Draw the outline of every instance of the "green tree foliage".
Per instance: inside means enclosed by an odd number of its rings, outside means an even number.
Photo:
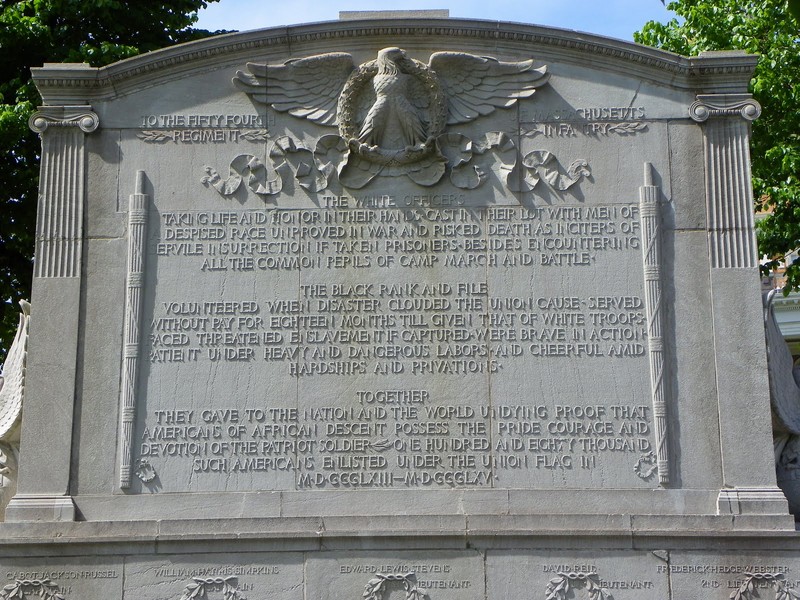
[[[28,129],[28,119],[42,101],[30,78],[30,69],[46,62],[85,62],[97,67],[144,52],[206,36],[209,32],[190,28],[197,21],[197,11],[215,0],[127,0],[0,0],[0,212],[0,363],[16,329],[19,298],[30,299],[40,144],[38,137]]]
[[[800,247],[800,0],[681,0],[666,5],[680,17],[667,23],[649,22],[633,37],[637,42],[686,55],[694,55],[707,50],[741,49],[761,56],[750,86],[753,94],[763,108],[762,116],[754,122],[751,149],[755,207],[772,213],[758,223],[759,248],[762,253],[774,259],[767,269],[776,267],[785,255]],[[786,292],[800,288],[800,262],[788,267]]]

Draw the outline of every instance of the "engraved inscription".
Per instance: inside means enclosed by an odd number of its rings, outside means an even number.
[[[39,597],[54,600],[64,600],[75,592],[73,582],[117,579],[121,577],[121,572],[112,568],[96,568],[74,569],[57,568],[48,570],[8,570],[4,572],[4,577],[9,582],[0,589],[0,598],[10,600],[14,598]]]
[[[378,359],[371,372],[419,374],[430,373],[498,372],[504,362],[531,357],[640,357],[646,354],[646,324],[643,299],[639,296],[513,296],[491,292],[487,282],[426,283],[424,273],[400,283],[370,283],[367,274],[362,282],[300,285],[297,299],[260,302],[251,298],[240,302],[164,301],[155,307],[151,324],[150,361],[156,362],[268,360],[286,362],[292,376],[367,373],[367,361]],[[328,199],[338,210],[288,210],[162,213],[161,235],[155,246],[155,255],[187,264],[201,272],[233,273],[318,270],[370,271],[399,268],[413,272],[445,267],[458,273],[462,270],[546,267],[591,267],[602,254],[639,252],[639,219],[637,206],[462,209],[458,208],[419,208],[387,211],[370,208],[350,208],[348,198]],[[389,195],[355,201],[367,205],[378,202],[394,207],[398,201]],[[408,204],[430,203],[432,199],[414,196],[399,201]],[[434,198],[437,204],[464,201],[457,195]]]
[[[507,362],[529,358],[596,358],[607,357],[626,358],[646,356],[643,300],[636,296],[489,298],[485,284],[357,284],[345,287],[323,284],[301,286],[302,299],[260,302],[256,300],[221,302],[164,302],[156,308],[150,326],[150,362],[267,361],[287,363],[287,372],[294,377],[334,374],[374,373],[445,374],[497,372]]]
[[[537,208],[511,207],[476,209],[464,207],[464,196],[459,194],[406,196],[322,197],[327,206],[336,210],[301,210],[273,209],[264,211],[166,212],[161,215],[162,227],[155,251],[159,256],[202,257],[195,264],[201,270],[263,271],[321,268],[329,269],[383,267],[469,267],[592,266],[600,252],[635,250],[640,248],[638,207],[629,205],[611,206],[564,206]]]
[[[47,600],[65,600],[65,595],[72,590],[68,587],[60,587],[55,583],[49,579],[40,580],[38,579],[16,579],[14,582],[3,587],[0,591],[0,597],[4,600],[10,600],[15,598],[24,599],[27,594],[36,595]]]
[[[462,406],[425,406],[431,394],[424,390],[380,392],[359,392],[360,396],[410,404],[351,407],[319,407],[300,411],[293,409],[264,408],[240,410],[227,408],[199,411],[154,411],[153,426],[143,428],[140,455],[160,458],[182,456],[192,458],[191,469],[196,475],[258,471],[287,471],[296,473],[299,487],[412,487],[440,484],[489,485],[495,473],[504,469],[555,470],[592,469],[609,453],[638,453],[650,450],[649,406],[555,406],[554,412],[543,406],[501,406],[476,410]]]
[[[627,136],[645,132],[648,128],[645,107],[588,107],[586,108],[568,109],[550,112],[545,112],[525,109],[521,111],[521,120],[524,124],[521,130],[522,136],[532,138],[539,136],[546,138],[573,138],[584,136],[601,139],[614,135]]]
[[[630,106],[624,107],[602,106],[604,107],[588,107],[572,109],[566,109],[548,112],[525,109],[521,110],[521,118],[522,122],[537,121],[586,121],[590,122],[609,121],[634,121],[646,118],[646,112],[644,107],[634,107]]]
[[[647,323],[638,203],[477,206],[471,193],[322,195],[319,208],[153,211],[147,257],[155,278],[172,281],[146,295],[144,321],[147,388],[137,417],[135,459],[159,480],[140,481],[152,490],[253,489],[329,489],[602,485],[611,471],[628,486],[652,486],[653,414],[649,396]],[[170,399],[155,406],[147,402],[149,394]],[[593,387],[592,399],[580,390]]]
[[[266,556],[255,557],[251,555],[226,553],[222,555],[173,555],[169,558],[135,563],[128,567],[126,573],[126,597],[142,589],[159,588],[159,597],[177,600],[243,600],[267,597],[269,589],[273,590],[282,588],[281,582],[296,575],[299,565],[294,558],[278,558]]]
[[[428,597],[428,590],[441,589],[467,589],[472,587],[472,582],[467,579],[459,579],[453,571],[451,565],[438,563],[410,564],[398,564],[371,565],[359,564],[344,564],[339,566],[339,574],[356,574],[361,573],[374,575],[365,586],[364,598],[380,598],[388,585],[395,581],[399,582],[406,592],[407,597],[414,594],[419,598]]]
[[[784,565],[775,565],[741,564],[737,565],[725,564],[697,563],[693,564],[679,564],[661,565],[657,567],[658,573],[669,573],[675,575],[694,575],[698,577],[691,582],[693,586],[709,593],[717,589],[722,597],[726,597],[732,600],[754,600],[758,598],[774,598],[778,600],[790,600],[800,598],[800,580],[790,576],[791,569]]]
[[[218,144],[244,142],[265,142],[268,138],[268,126],[274,125],[274,119],[261,115],[187,114],[141,115],[140,130],[136,136],[141,140],[148,143],[199,144]]]

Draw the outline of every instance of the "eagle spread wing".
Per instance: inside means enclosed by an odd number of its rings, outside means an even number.
[[[249,95],[254,101],[268,105],[280,112],[287,112],[296,117],[305,118],[321,125],[332,126],[336,125],[338,98],[350,74],[355,68],[351,54],[346,53],[328,53],[288,61],[281,65],[268,65],[261,63],[247,63],[247,71],[238,70],[233,80],[234,84]]]
[[[17,429],[21,416],[26,367],[28,328],[30,309],[30,304],[24,301],[20,301],[22,310],[16,335],[7,355],[0,378],[0,440],[15,440],[18,433]]]
[[[545,84],[549,78],[546,67],[532,68],[533,60],[514,62],[502,62],[492,58],[457,52],[439,52],[431,55],[429,65],[439,78],[448,100],[448,125],[466,123],[493,112],[498,107],[506,108],[513,106],[518,99],[532,96],[537,88]]]

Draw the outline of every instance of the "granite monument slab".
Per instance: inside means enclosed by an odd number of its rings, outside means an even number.
[[[797,596],[794,521],[776,477],[749,171],[749,126],[762,110],[746,91],[757,57],[730,51],[687,58],[616,40],[529,25],[394,15],[224,35],[139,56],[99,69],[79,64],[47,64],[33,72],[44,102],[29,124],[42,138],[41,188],[18,481],[0,530],[1,599],[40,594],[55,598],[346,598],[406,600],[519,597],[613,599]]]

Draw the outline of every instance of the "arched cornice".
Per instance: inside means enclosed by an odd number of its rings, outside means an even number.
[[[332,47],[344,40],[358,40],[359,45],[385,45],[390,38],[399,38],[405,46],[416,44],[439,48],[463,47],[465,40],[476,46],[498,47],[498,51],[526,53],[544,62],[562,61],[629,75],[697,92],[740,93],[745,91],[758,57],[740,52],[713,52],[690,58],[633,43],[575,31],[514,23],[492,21],[449,19],[371,19],[367,20],[325,22],[225,34],[144,54],[100,68],[79,64],[49,64],[33,70],[34,78],[46,104],[91,104],[91,100],[105,98],[127,93],[147,80],[149,84],[168,78],[209,70],[229,63],[256,59],[265,54],[284,52],[292,55],[304,53],[306,48],[325,45]]]

